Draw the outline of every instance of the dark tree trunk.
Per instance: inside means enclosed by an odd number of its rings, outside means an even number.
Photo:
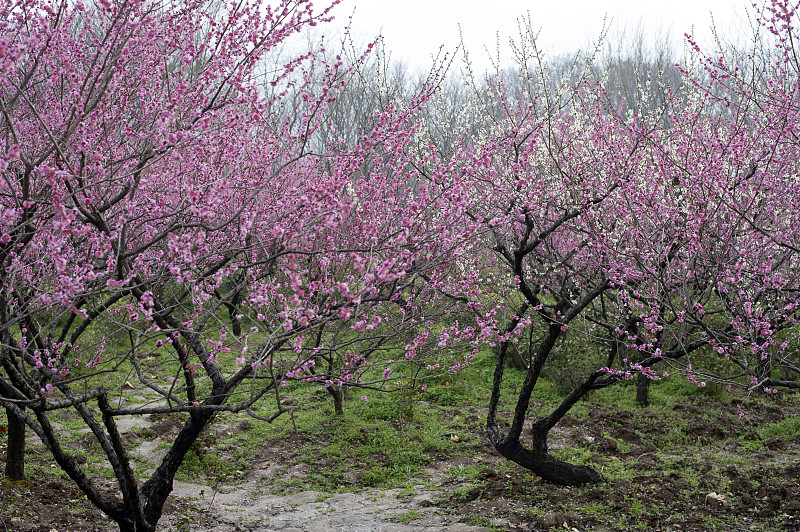
[[[649,392],[651,379],[647,378],[643,373],[639,373],[637,379],[636,401],[640,406],[645,407],[649,406]]]
[[[6,414],[8,422],[8,434],[5,476],[12,480],[24,480],[24,475],[25,447],[26,427],[25,422],[12,411],[6,409]]]
[[[232,326],[232,331],[235,336],[239,337],[242,333],[241,326],[241,321],[238,316],[239,310],[239,305],[241,304],[244,294],[243,289],[240,285],[239,287],[233,287],[234,291],[230,303],[226,304],[231,322]],[[240,275],[236,275],[234,279],[237,286],[242,279]]]
[[[591,467],[574,465],[555,458],[548,453],[547,439],[549,431],[570,410],[572,406],[590,391],[606,385],[597,381],[605,374],[601,371],[596,371],[571,392],[549,415],[535,422],[531,430],[532,442],[531,450],[527,449],[521,444],[518,432],[512,430],[505,436],[491,417],[487,426],[489,438],[496,449],[505,457],[533,472],[548,482],[565,485],[578,485],[604,482],[603,476]]]
[[[159,466],[147,482],[145,482],[140,491],[144,506],[144,520],[148,523],[153,523],[152,531],[148,529],[137,530],[134,532],[154,532],[156,524],[162,516],[164,503],[172,491],[174,477],[187,452],[214,417],[214,413],[210,411],[200,411],[192,414],[186,422]],[[228,392],[220,390],[209,404],[223,404],[229,396]]]
[[[244,295],[242,288],[234,288],[233,286],[231,300],[226,302],[227,295],[224,296],[217,290],[213,293],[219,298],[221,302],[226,308],[228,312],[231,324],[233,334],[238,337],[242,334],[241,326],[242,328],[241,321],[238,316],[239,314],[239,306],[241,303]]]
[[[533,445],[531,450],[527,449],[516,439],[504,439],[498,430],[494,431],[490,428],[490,439],[499,453],[506,458],[528,469],[546,481],[563,485],[578,485],[599,483],[605,480],[603,476],[591,467],[574,465],[556,458],[549,454],[547,450],[547,431],[537,430],[533,433]]]
[[[233,296],[233,300],[230,305],[227,305],[229,315],[232,326],[232,331],[234,335],[238,337],[241,336],[242,331],[241,328],[241,321],[238,316],[239,309],[239,305],[241,302],[241,290],[237,290]]]
[[[344,395],[343,391],[340,387],[335,385],[330,385],[326,389],[333,399],[335,415],[339,416],[343,416],[343,407]]]
[[[237,314],[235,314],[231,316],[232,327],[232,331],[235,336],[241,336],[242,331],[241,328],[241,322],[236,315]]]
[[[548,453],[547,444],[547,436],[549,431],[581,397],[593,388],[595,381],[604,373],[596,371],[577,388],[547,417],[535,423],[532,431],[533,443],[532,449],[526,449],[520,441],[523,423],[527,413],[530,397],[543,365],[561,332],[560,324],[552,323],[548,328],[547,334],[540,345],[536,356],[528,369],[525,381],[519,391],[514,415],[514,419],[508,434],[504,434],[496,420],[496,414],[505,364],[508,353],[509,342],[503,342],[497,358],[492,393],[487,420],[487,430],[490,441],[501,455],[535,473],[546,481],[566,485],[577,485],[602,482],[604,478],[596,471],[590,467],[573,465],[555,458]],[[520,318],[508,323],[507,330],[515,328]],[[524,307],[519,314],[521,318],[528,307]]]
[[[141,524],[137,525],[134,521],[118,521],[117,523],[121,532],[156,532],[156,527],[145,524]]]
[[[636,401],[641,407],[645,407],[649,406],[649,399],[650,379],[640,372],[637,376]],[[638,325],[639,321],[637,316],[632,316],[627,319],[626,328],[627,334],[629,339],[634,339],[636,344],[644,343],[638,332]],[[637,353],[633,348],[623,346],[623,356],[628,359],[633,360],[637,357],[641,364],[648,358],[646,354],[642,352]],[[660,344],[660,334],[657,342]],[[622,338],[621,342],[627,341]]]

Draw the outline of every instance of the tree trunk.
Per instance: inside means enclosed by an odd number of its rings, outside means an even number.
[[[339,416],[343,416],[343,406],[344,394],[341,388],[335,385],[327,386],[326,389],[333,399],[335,415]]]
[[[540,346],[538,355],[528,370],[528,374],[519,392],[517,405],[515,409],[514,421],[508,434],[504,434],[495,418],[499,396],[500,385],[507,351],[508,342],[503,342],[497,362],[489,412],[487,419],[487,430],[490,441],[501,455],[531,471],[547,481],[564,485],[577,485],[603,482],[605,479],[591,467],[573,465],[553,457],[548,453],[547,438],[549,431],[569,410],[578,400],[595,387],[596,381],[606,373],[597,370],[568,395],[550,415],[534,423],[531,433],[533,441],[531,450],[527,449],[519,441],[531,394],[544,360],[560,334],[560,326],[556,324],[549,327],[548,335]],[[515,326],[513,321],[509,327]]]
[[[6,414],[8,422],[8,431],[7,450],[5,476],[12,480],[24,480],[25,445],[26,427],[24,420],[6,408]]]
[[[241,336],[242,331],[241,328],[241,322],[237,316],[235,312],[230,317],[232,324],[232,330],[233,334],[237,337]]]
[[[118,521],[117,523],[121,532],[156,532],[156,526],[152,526],[144,524],[137,525],[132,519],[131,521]]]
[[[497,427],[489,427],[489,436],[495,448],[506,458],[528,469],[546,481],[563,485],[578,485],[599,483],[605,481],[604,477],[591,467],[574,465],[556,458],[549,454],[547,450],[547,431],[535,430],[533,434],[533,446],[531,450],[525,448],[518,439],[503,438],[501,433]]]
[[[203,411],[192,414],[185,423],[162,461],[150,478],[145,482],[140,491],[141,498],[144,503],[144,522],[157,524],[162,515],[164,503],[172,491],[174,476],[188,451],[202,432],[214,418],[215,413],[211,411]],[[212,390],[213,401],[209,400],[209,404],[224,404],[231,395],[223,390]],[[135,532],[154,532],[155,524],[152,531],[144,529]]]
[[[242,331],[241,328],[241,321],[238,316],[239,310],[239,306],[242,300],[244,294],[242,288],[237,288],[234,293],[231,302],[227,306],[232,326],[232,332],[237,337],[241,336]],[[237,275],[236,279],[238,282],[239,278]]]
[[[238,316],[239,308],[239,304],[241,301],[241,292],[237,291],[234,295],[232,303],[227,306],[232,327],[232,331],[235,336],[238,337],[242,335],[241,321]]]
[[[649,406],[649,396],[650,382],[651,380],[642,373],[639,373],[637,379],[636,401],[640,406],[645,407]]]

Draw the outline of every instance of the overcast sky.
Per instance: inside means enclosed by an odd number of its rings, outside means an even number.
[[[506,47],[509,37],[518,36],[517,19],[529,13],[535,30],[540,30],[539,44],[548,53],[565,53],[591,45],[599,35],[606,15],[613,28],[644,26],[648,35],[661,31],[668,32],[675,47],[682,46],[682,34],[693,32],[702,41],[710,42],[711,12],[719,29],[727,31],[738,24],[748,25],[745,15],[747,2],[732,0],[671,0],[667,1],[611,0],[344,0],[336,9],[337,24],[344,24],[352,12],[354,33],[364,38],[382,34],[394,60],[401,60],[413,68],[430,68],[432,55],[443,45],[445,50],[453,51],[459,43],[459,23],[475,69],[482,70],[491,66],[485,46],[495,53],[498,31],[502,48],[501,55],[510,62],[511,54]]]

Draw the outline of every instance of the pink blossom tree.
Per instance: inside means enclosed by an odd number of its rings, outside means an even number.
[[[567,98],[539,93],[510,94],[501,83],[488,87],[494,117],[484,141],[476,146],[464,172],[472,176],[478,200],[472,211],[491,234],[487,244],[494,252],[490,265],[499,284],[501,272],[505,272],[504,290],[499,294],[495,326],[500,344],[487,421],[488,438],[501,454],[552,482],[574,484],[600,481],[600,475],[589,467],[575,466],[551,456],[547,444],[547,433],[584,394],[597,387],[606,375],[599,366],[550,414],[531,422],[532,445],[529,449],[521,443],[532,393],[558,340],[580,319],[600,320],[605,310],[605,299],[613,290],[608,267],[613,258],[597,249],[588,221],[623,199],[625,184],[637,175],[644,146],[638,133],[603,105],[602,89],[584,83]],[[504,430],[498,418],[502,384],[509,346],[532,327],[545,331],[526,356],[527,376],[519,390],[508,430]],[[613,365],[616,342],[612,342],[607,365]]]
[[[441,74],[436,70],[412,100],[385,104],[355,149],[340,145],[334,137],[311,151],[336,95],[352,74],[338,56],[309,52],[289,60],[276,71],[263,71],[260,60],[292,35],[329,17],[330,8],[315,13],[308,2],[287,0],[268,6],[256,1],[225,5],[189,0],[172,5],[142,0],[92,5],[64,1],[18,0],[0,9],[0,128],[4,145],[0,159],[0,336],[0,400],[12,426],[23,422],[46,444],[58,464],[98,508],[119,524],[121,530],[155,531],[176,472],[190,447],[219,411],[245,411],[268,421],[284,412],[280,389],[292,380],[328,387],[381,385],[364,379],[365,370],[377,365],[389,379],[394,365],[384,348],[390,341],[406,347],[405,359],[420,358],[434,285],[458,262],[460,246],[475,230],[464,227],[449,200],[459,187],[440,194],[438,184],[416,178],[406,148],[417,128],[415,112],[435,88]],[[120,415],[181,414],[187,417],[163,460],[143,484],[138,483],[115,421]],[[114,472],[121,499],[100,490],[79,465],[51,421],[53,411],[69,408],[87,424]],[[121,375],[132,375],[161,399],[155,404],[127,405],[110,384]],[[275,401],[270,415],[256,413],[270,399]]]
[[[702,387],[713,381],[749,393],[800,387],[797,355],[791,352],[786,331],[797,325],[798,260],[797,207],[793,199],[798,189],[796,150],[797,108],[792,95],[796,94],[798,67],[793,49],[795,12],[787,3],[773,2],[757,11],[756,47],[769,40],[775,47],[772,57],[740,69],[736,50],[708,59],[692,41],[697,61],[682,68],[688,84],[684,99],[671,98],[667,112],[670,125],[648,137],[649,169],[658,179],[639,182],[626,231],[613,236],[613,245],[631,264],[618,270],[627,287],[625,308],[637,316],[642,327],[635,347],[647,355],[648,365],[664,358],[667,348],[701,343],[719,359],[723,371],[695,368],[689,355],[678,363],[665,362]]]
[[[486,290],[468,301],[500,344],[487,424],[489,438],[500,453],[552,482],[571,484],[598,482],[602,477],[590,467],[576,467],[555,458],[548,452],[547,433],[587,393],[640,374],[655,380],[677,372],[701,387],[714,380],[750,391],[798,386],[798,365],[780,332],[796,325],[798,280],[795,134],[796,62],[792,48],[794,11],[776,1],[765,24],[781,45],[775,61],[754,78],[716,57],[682,69],[688,89],[678,98],[669,86],[660,87],[667,101],[659,110],[638,106],[626,113],[606,93],[601,80],[591,78],[591,61],[581,73],[570,73],[562,83],[554,80],[532,37],[517,48],[522,82],[513,90],[501,79],[488,79],[486,87],[478,87],[463,120],[472,128],[464,138],[453,170],[473,188],[468,214],[484,229],[486,254],[472,257],[471,271],[477,272]],[[552,412],[529,420],[529,399],[558,341],[575,328],[588,331],[607,352]],[[508,347],[523,336],[533,339],[526,356],[527,376],[517,394],[507,431],[497,417]],[[701,370],[691,362],[699,357],[719,356],[719,367]],[[521,440],[524,427],[529,427],[532,439],[529,448]],[[777,378],[777,369],[794,377]]]

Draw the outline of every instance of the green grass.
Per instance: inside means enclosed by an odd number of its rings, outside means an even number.
[[[419,519],[420,517],[419,511],[413,509],[406,512],[402,513],[396,516],[396,520],[401,523],[405,525],[409,525],[413,521]]]
[[[417,382],[395,392],[352,390],[342,417],[334,415],[331,399],[322,387],[295,383],[281,389],[282,398],[293,401],[293,415],[285,414],[270,424],[239,414],[221,413],[187,454],[177,478],[206,483],[217,489],[236,484],[251,473],[252,466],[264,464],[266,451],[280,454],[273,460],[287,470],[308,463],[306,476],[278,475],[268,481],[284,492],[316,490],[320,501],[339,491],[400,488],[399,498],[413,497],[418,491],[419,477],[426,466],[455,456],[470,458],[486,457],[485,416],[494,369],[494,354],[487,350],[480,352],[472,365],[456,375],[443,375],[425,381],[426,391]],[[670,510],[641,498],[635,490],[645,486],[657,491],[667,475],[674,474],[687,482],[679,497],[701,500],[710,491],[721,493],[731,490],[731,481],[719,471],[702,469],[709,463],[721,469],[730,465],[746,474],[755,467],[747,455],[766,450],[763,442],[776,437],[794,441],[800,434],[800,417],[791,417],[718,440],[701,440],[692,433],[692,424],[699,421],[712,425],[722,420],[730,424],[743,423],[730,404],[730,398],[718,389],[700,388],[677,377],[651,384],[651,407],[644,409],[635,403],[635,380],[591,393],[568,412],[575,426],[557,427],[565,434],[583,431],[583,423],[593,428],[593,439],[574,439],[550,448],[554,456],[577,465],[592,465],[613,483],[592,488],[571,488],[576,497],[598,489],[604,496],[623,492],[621,510],[601,501],[549,504],[548,495],[553,490],[527,471],[507,461],[490,463],[501,483],[520,478],[530,490],[521,498],[529,508],[529,517],[536,518],[552,510],[592,517],[615,530],[648,530],[647,518]],[[75,433],[85,425],[73,411],[54,414],[64,431],[67,447],[86,449],[86,469],[93,478],[110,479],[112,475],[97,444]],[[487,466],[484,460],[451,466],[446,470],[445,487],[429,485],[425,489],[443,489],[442,501],[462,501],[471,489],[489,484],[481,477]],[[565,396],[565,389],[541,377],[533,393],[530,412],[532,418],[549,413]],[[500,418],[508,420],[525,373],[506,367]],[[633,456],[627,456],[637,446],[654,445],[658,463],[649,471]],[[66,477],[60,471],[33,460],[28,467],[29,476]],[[708,529],[724,529],[726,522],[719,517],[705,516]],[[413,509],[398,516],[397,521],[408,525],[420,517]],[[635,444],[614,435],[623,428],[633,428]],[[476,515],[470,523],[496,528],[490,517]],[[752,410],[763,404],[764,398],[742,400],[743,408]],[[258,414],[271,417],[275,407],[269,403],[255,407]],[[111,386],[122,394],[124,381],[117,375]],[[615,446],[599,451],[596,445],[609,441]],[[137,460],[137,473],[143,473],[147,464]],[[502,490],[503,496],[512,494],[511,485]],[[167,368],[173,362],[153,360]],[[32,447],[35,452],[45,454],[42,447]],[[674,515],[675,523],[687,516]],[[171,438],[165,437],[163,446],[168,446]],[[727,454],[718,450],[727,444]],[[684,408],[694,405],[690,415]]]
[[[762,442],[757,440],[748,440],[743,438],[739,440],[738,449],[746,453],[756,453],[764,451],[766,448]]]
[[[447,473],[451,478],[453,482],[470,481],[477,481],[480,473],[483,468],[482,464],[470,465],[457,464],[452,466],[447,469]]]
[[[271,424],[255,421],[246,423],[246,430],[237,430],[237,421],[241,416],[223,414],[187,455],[179,475],[182,480],[205,480],[217,485],[233,482],[246,471],[267,441],[279,444],[288,439],[302,444],[288,449],[293,457],[289,466],[305,463],[312,467],[306,479],[279,478],[274,481],[291,490],[315,489],[319,491],[334,492],[352,486],[354,471],[359,487],[392,487],[419,474],[435,454],[448,455],[460,448],[469,449],[468,444],[480,436],[480,428],[464,416],[452,415],[426,402],[415,403],[411,411],[400,407],[395,395],[366,390],[367,402],[352,397],[346,404],[344,416],[334,416],[329,398],[322,388],[289,385],[283,393],[302,406],[291,416],[285,414]],[[233,426],[223,438],[213,427]],[[259,414],[271,415],[270,407],[265,407]],[[201,449],[214,449],[207,453]]]
[[[762,439],[782,438],[788,440],[792,440],[800,436],[800,416],[796,417],[791,417],[780,421],[767,424],[757,428],[756,431]]]
[[[478,526],[485,527],[494,532],[495,531],[500,532],[506,528],[498,526],[493,523],[491,519],[485,516],[474,515],[466,519],[466,524],[474,526]]]

